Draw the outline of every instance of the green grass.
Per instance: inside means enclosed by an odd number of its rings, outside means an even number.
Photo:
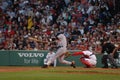
[[[58,67],[60,68],[56,68],[42,69],[41,68],[37,70],[32,69],[34,70],[23,71],[7,72],[0,72],[0,80],[119,80],[120,78],[120,71],[119,71],[120,69],[116,70],[118,69],[109,69],[111,70],[107,69],[87,69],[79,68],[75,69],[71,68],[67,67],[69,68]]]

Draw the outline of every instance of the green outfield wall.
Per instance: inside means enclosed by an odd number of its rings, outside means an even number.
[[[42,66],[43,65],[43,61],[46,56],[46,53],[47,55],[48,51],[23,51],[25,50],[21,51],[22,50],[18,51],[0,51],[0,66]],[[77,66],[83,66],[79,61],[80,56],[72,57],[74,56],[66,58],[66,60],[73,61],[74,60],[75,61]],[[97,67],[101,67],[102,66],[101,61],[101,57],[103,56],[99,54],[95,55],[97,56]],[[67,66],[63,64],[60,64],[57,60],[57,66]],[[120,65],[120,56],[119,54],[119,59],[117,61],[118,65]],[[73,50],[69,51],[72,52],[76,51],[77,50],[71,51]]]

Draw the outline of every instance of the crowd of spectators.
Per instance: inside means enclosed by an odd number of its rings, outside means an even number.
[[[2,0],[0,4],[0,49],[3,50],[47,50],[51,45],[44,43],[37,42],[32,40],[28,39],[28,37],[32,37],[36,38],[41,41],[48,41],[52,38],[54,38],[54,35],[58,32],[63,32],[67,38],[68,44],[68,50],[73,50],[88,49],[89,46],[94,46],[98,52],[101,48],[101,43],[104,39],[109,38],[112,43],[117,44],[120,40],[120,12],[115,10],[115,7],[113,2],[111,2],[115,0]]]

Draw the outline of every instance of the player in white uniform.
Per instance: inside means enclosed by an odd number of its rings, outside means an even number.
[[[51,48],[46,56],[46,58],[44,60],[44,65],[46,65],[49,59],[53,58],[54,54],[55,56],[55,51],[54,53],[52,49]],[[54,67],[56,67],[57,60],[55,59],[50,65]]]
[[[80,59],[81,63],[85,65],[86,69],[87,68],[95,67],[97,63],[97,59],[94,53],[89,50],[85,50],[87,51],[76,52],[71,55],[74,56],[82,55],[82,57]]]
[[[66,49],[67,45],[67,41],[65,35],[61,33],[57,34],[56,38],[57,36],[57,48],[58,48],[55,55],[54,54],[53,58],[49,59],[46,65],[43,66],[43,68],[45,68],[49,66],[54,60],[58,58],[59,62],[64,64],[71,65],[74,69],[75,67],[75,63],[73,60],[72,62],[64,60],[65,56],[66,51],[67,53],[67,47]]]

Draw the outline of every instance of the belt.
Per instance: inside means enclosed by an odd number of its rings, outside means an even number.
[[[62,47],[64,46],[58,46],[57,49]]]

